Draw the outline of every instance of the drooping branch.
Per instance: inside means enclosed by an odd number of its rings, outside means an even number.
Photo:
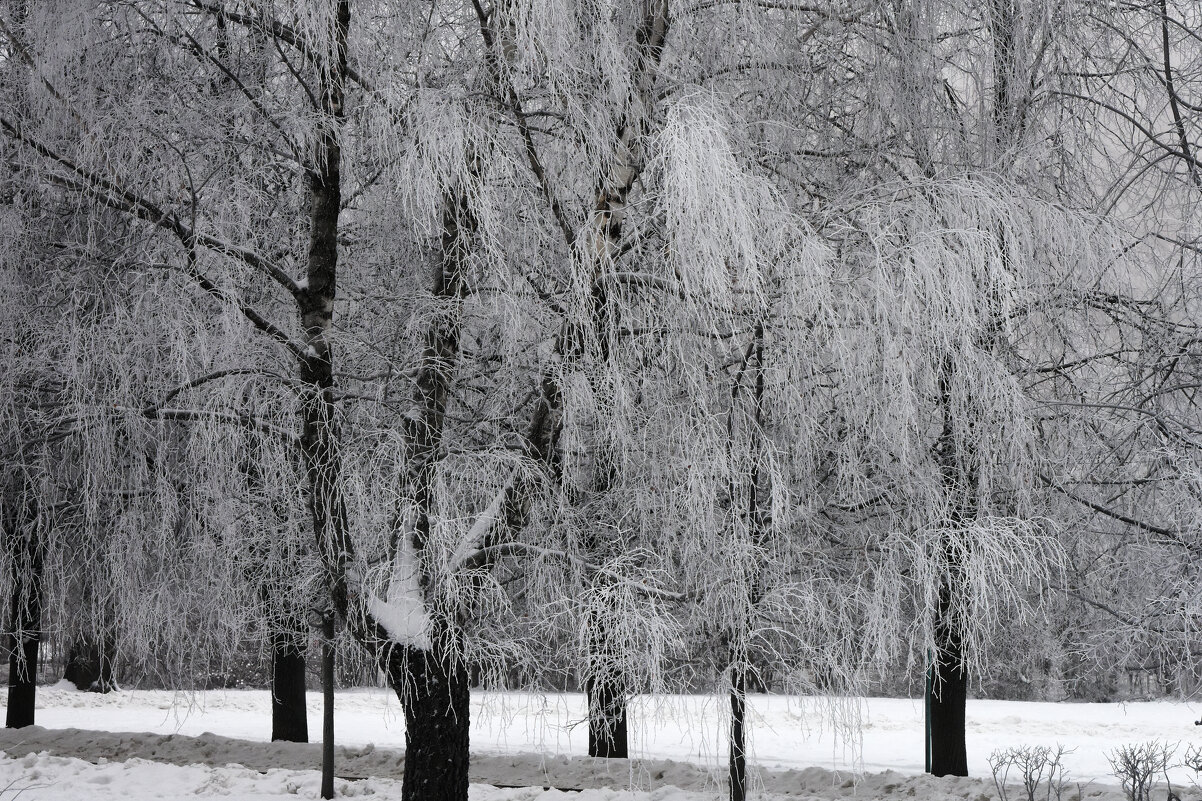
[[[233,245],[206,234],[199,234],[181,221],[175,213],[165,211],[152,201],[130,190],[120,186],[113,181],[83,167],[22,130],[7,119],[0,116],[0,127],[6,135],[31,149],[40,155],[66,168],[75,177],[74,186],[106,205],[134,216],[174,235],[183,245],[191,242],[206,249],[238,260],[262,272],[295,296],[300,290],[299,285],[286,271],[253,251]]]
[[[538,183],[546,201],[570,251],[576,242],[576,232],[558,198],[547,173],[534,138],[528,118],[516,89],[501,68],[500,57],[495,39],[489,23],[489,15],[478,0],[472,0],[485,48],[485,56],[492,78],[512,114],[522,140],[527,162]]]
[[[1202,188],[1202,174],[1199,170],[1198,162],[1194,157],[1181,112],[1180,103],[1173,72],[1171,56],[1169,29],[1169,18],[1166,0],[1158,0],[1162,39],[1163,71],[1164,84],[1167,92],[1174,125],[1180,145],[1180,155],[1187,164],[1191,178],[1196,187]]]
[[[192,0],[192,5],[198,9],[251,29],[268,31],[272,37],[287,44],[309,59],[320,62],[325,59],[302,34],[294,28],[272,17],[246,14],[227,9],[223,4],[201,0]],[[343,72],[345,78],[357,84],[370,94],[377,94],[374,86],[354,67],[348,63]]]

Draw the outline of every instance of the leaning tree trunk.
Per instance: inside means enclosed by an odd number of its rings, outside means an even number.
[[[34,724],[36,689],[42,615],[44,546],[30,502],[22,497],[6,516],[4,523],[12,560],[9,676],[6,721],[7,728],[20,728]]]

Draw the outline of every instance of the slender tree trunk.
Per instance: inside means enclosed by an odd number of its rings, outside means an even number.
[[[331,800],[334,796],[334,695],[335,673],[335,619],[333,613],[328,613],[323,618],[322,633],[321,679],[323,694],[323,725],[321,798]]]
[[[10,652],[6,728],[20,728],[35,724],[36,685],[42,620],[44,544],[37,526],[36,516],[29,501],[21,497],[4,522],[12,558],[12,593],[10,601]]]
[[[469,687],[466,666],[457,653],[447,653],[446,639],[455,636],[443,621],[440,625],[436,617],[432,634],[433,650],[428,650],[391,645],[383,656],[383,665],[390,686],[398,696],[405,711],[406,725],[406,748],[401,801],[466,801],[468,792],[469,736]]]
[[[306,694],[306,636],[296,619],[285,624],[275,626],[271,633],[272,741],[308,742]]]
[[[746,746],[745,737],[747,672],[737,655],[732,655],[732,669],[730,693],[731,717],[729,761],[730,801],[745,801],[747,788],[746,773]]]
[[[747,789],[746,768],[746,699],[750,659],[746,637],[752,626],[751,617],[763,596],[760,564],[753,563],[745,567],[746,607],[743,632],[734,632],[729,651],[731,671],[730,701],[731,705],[731,723],[729,744],[730,801],[745,801]],[[757,321],[752,341],[745,353],[742,367],[737,372],[731,390],[731,406],[728,421],[728,449],[733,451],[736,436],[735,413],[742,390],[743,374],[754,369],[751,402],[751,452],[758,452],[762,445],[760,434],[763,424],[763,400],[765,391],[764,364],[764,327],[762,321]],[[746,487],[746,525],[755,546],[763,546],[765,518],[761,503],[759,465],[753,460]],[[736,485],[732,475],[729,491],[732,505],[736,496]]]
[[[16,490],[18,494],[4,498],[6,502],[0,535],[12,560],[9,649],[10,653],[6,721],[6,728],[20,728],[34,724],[36,687],[42,613],[42,576],[44,544],[36,525],[36,509],[29,495],[29,477],[23,476],[16,484],[5,487],[9,492]],[[19,0],[12,5],[10,22],[18,32],[24,29],[28,13],[28,2]],[[17,106],[26,106],[25,92],[19,88],[25,84],[26,68],[19,59],[12,59],[17,66]]]
[[[306,348],[299,364],[302,426],[300,445],[308,481],[308,503],[317,550],[323,564],[329,606],[322,611],[323,621],[323,797],[332,796],[333,712],[333,636],[337,618],[346,619],[348,609],[347,564],[353,553],[341,489],[341,462],[337,416],[333,395],[333,354],[328,336],[333,320],[333,309],[337,289],[338,229],[341,200],[341,129],[345,114],[345,85],[347,66],[347,40],[351,15],[349,0],[336,0],[332,5],[334,11],[333,28],[326,65],[320,69],[320,107],[313,160],[308,172],[310,224],[306,282],[296,295]]]
[[[632,77],[631,94],[617,126],[614,158],[597,191],[589,235],[593,251],[593,277],[591,282],[592,326],[600,360],[607,362],[610,357],[609,341],[616,321],[611,319],[605,277],[619,248],[630,195],[642,168],[642,142],[651,130],[650,114],[655,104],[654,88],[670,22],[665,0],[644,0],[643,17],[636,31],[637,59]],[[628,723],[626,689],[622,683],[609,680],[604,676],[586,682],[589,716],[589,756],[599,758],[628,758]],[[593,490],[600,497],[608,492],[614,481],[607,474]],[[587,550],[597,554],[597,548],[591,545]]]

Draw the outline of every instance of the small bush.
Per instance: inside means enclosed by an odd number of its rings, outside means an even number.
[[[1062,758],[1072,751],[1059,744],[1054,748],[1043,746],[1026,746],[995,750],[989,757],[994,783],[1001,801],[1009,801],[1007,784],[1012,774],[1021,779],[1024,801],[1059,801],[1068,782]]]
[[[1151,790],[1157,774],[1164,774],[1167,783],[1167,769],[1178,747],[1177,743],[1168,743],[1157,739],[1140,744],[1123,746],[1108,754],[1107,758],[1111,765],[1114,775],[1119,779],[1128,801],[1151,801]]]

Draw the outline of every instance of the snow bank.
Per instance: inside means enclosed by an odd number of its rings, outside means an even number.
[[[59,801],[85,798],[100,801],[178,801],[217,796],[248,801],[282,801],[286,799],[319,798],[320,776],[317,771],[278,769],[259,771],[235,764],[178,766],[133,758],[120,762],[92,762],[40,752],[13,757],[0,750],[0,797],[29,801]],[[764,801],[834,801],[838,799],[925,799],[929,801],[989,801],[996,797],[991,788],[979,779],[937,779],[928,776],[907,777],[891,772],[863,777],[859,782],[839,778],[821,769],[813,768],[789,774],[789,787],[785,792],[763,789],[752,795]],[[635,790],[591,789],[570,793],[538,787],[502,788],[473,782],[468,796],[473,801],[718,801],[726,796],[724,788],[694,791],[666,785],[651,792]],[[336,797],[396,799],[401,795],[399,779],[371,778],[362,780],[339,779],[335,784]],[[1116,789],[1086,788],[1083,801],[1119,801],[1123,797]],[[1070,792],[1064,801],[1080,801],[1077,792]]]
[[[1125,704],[1065,704],[970,701],[968,713],[969,770],[982,780],[937,780],[922,776],[922,702],[908,699],[873,699],[841,708],[825,699],[798,699],[752,697],[751,755],[763,792],[818,798],[880,798],[912,792],[919,798],[988,798],[993,794],[987,758],[996,747],[1061,744],[1075,750],[1064,759],[1071,780],[1087,784],[1084,798],[1119,799],[1105,754],[1121,745],[1157,739],[1201,746],[1202,729],[1192,724],[1202,713],[1202,705],[1165,702]],[[472,782],[502,785],[640,789],[662,800],[673,786],[693,799],[724,794],[726,700],[702,695],[635,699],[630,710],[633,761],[588,760],[584,697],[577,694],[476,693],[472,700]],[[120,691],[104,696],[58,687],[39,689],[38,721],[46,727],[0,733],[0,749],[22,758],[30,751],[108,761],[131,758],[219,766],[232,762],[256,770],[284,769],[301,772],[318,764],[317,744],[270,744],[270,697],[265,691],[217,691],[194,694],[147,691]],[[338,770],[341,776],[399,779],[403,760],[403,718],[396,697],[383,689],[341,691],[337,696]],[[310,731],[320,732],[320,696],[310,694]],[[1191,789],[1189,772],[1180,768],[1171,775],[1175,786]],[[866,772],[860,781],[848,783],[856,769]]]

